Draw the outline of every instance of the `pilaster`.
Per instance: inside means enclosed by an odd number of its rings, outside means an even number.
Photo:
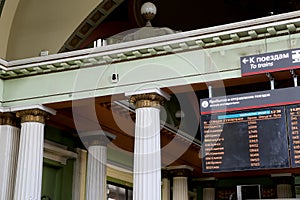
[[[76,160],[75,160],[73,172],[73,192],[72,199],[75,200],[85,200],[85,185],[86,181],[87,155],[87,151],[82,149],[77,148],[76,150],[77,154],[78,155]]]

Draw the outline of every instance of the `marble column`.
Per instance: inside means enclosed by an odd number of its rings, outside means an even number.
[[[101,131],[93,131],[89,132],[81,133],[80,134],[81,139],[87,148],[88,150],[87,174],[86,179],[86,200],[107,200],[107,175],[106,171],[107,165],[107,145],[111,140],[115,138],[115,136],[111,134],[105,134]]]
[[[155,89],[156,90],[139,91],[127,94],[125,95],[130,96],[130,102],[136,106],[136,121],[135,128],[134,151],[134,161],[133,200],[161,200],[161,158],[160,135],[160,107],[166,98],[170,97],[162,91]]]
[[[26,110],[17,111],[16,115],[21,118],[21,130],[20,137],[19,156],[17,166],[16,183],[14,195],[14,200],[26,199],[27,200],[37,200],[41,199],[42,175],[43,154],[44,134],[44,127],[46,119],[51,115],[47,112],[40,109],[30,109]]]
[[[173,200],[187,200],[189,199],[188,190],[188,178],[190,174],[193,169],[191,167],[187,166],[177,166],[175,167],[169,167],[171,175],[173,176]]]
[[[170,185],[169,172],[166,170],[162,170],[162,200],[170,200],[170,192],[171,188]]]
[[[17,121],[15,117],[15,114],[11,113],[0,113],[0,158],[1,162],[0,167],[0,200],[12,199],[14,190],[15,180],[16,167],[18,155],[19,139],[20,130],[17,126]]]

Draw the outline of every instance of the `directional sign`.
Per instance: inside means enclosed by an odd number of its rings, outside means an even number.
[[[242,76],[246,76],[264,73],[279,71],[300,68],[300,48],[296,49],[293,49],[275,52],[261,54],[242,57],[240,59]]]

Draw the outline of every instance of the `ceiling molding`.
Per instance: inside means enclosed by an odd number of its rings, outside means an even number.
[[[121,4],[124,0],[103,0],[89,15],[77,28],[67,40],[64,44],[59,51],[60,52],[64,52],[71,51],[77,49],[79,49],[80,46],[85,40],[98,26],[101,22]]]
[[[2,11],[4,6],[5,0],[0,0],[0,16],[1,18]]]

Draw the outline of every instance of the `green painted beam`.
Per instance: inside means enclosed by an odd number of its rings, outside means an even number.
[[[196,83],[208,83],[212,81],[218,81],[222,82],[222,80],[240,77],[240,57],[242,56],[282,50],[291,48],[291,44],[295,45],[300,44],[300,34],[295,34],[291,36],[283,36],[275,38],[264,39],[218,47],[203,50],[203,49],[196,50],[134,60],[126,62],[112,63],[108,63],[101,65],[97,65],[73,70],[19,78],[4,80],[4,87],[2,98],[2,106],[15,106],[37,104],[42,104],[73,100],[77,99],[97,97],[115,94],[121,94],[130,91],[153,88],[167,88],[175,86],[188,85]],[[110,80],[113,73],[119,74],[119,82],[114,83]]]
[[[0,78],[0,106],[2,107],[3,100],[3,96],[4,84],[4,80],[1,80]]]

